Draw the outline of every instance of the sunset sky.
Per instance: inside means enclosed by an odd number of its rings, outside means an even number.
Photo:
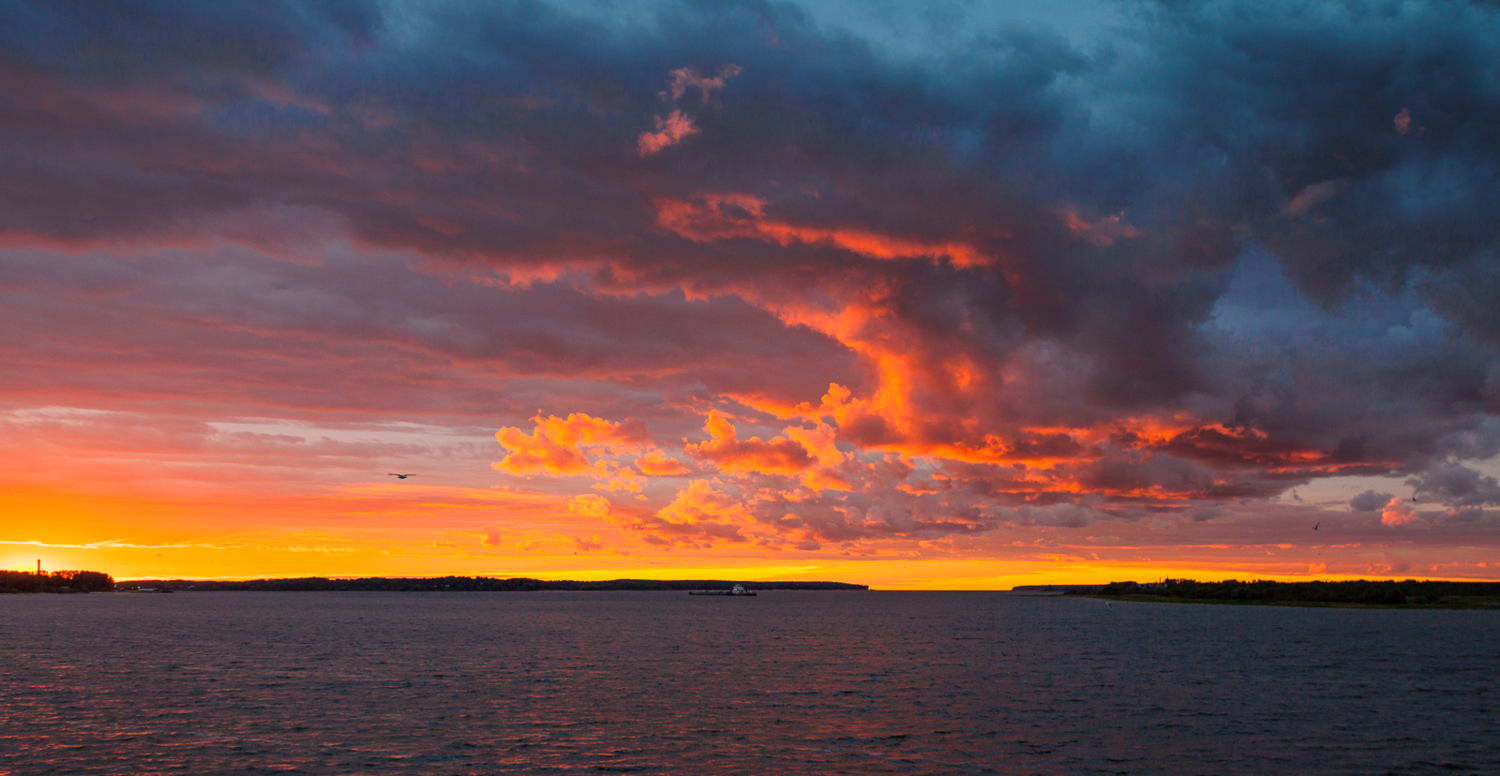
[[[95,569],[125,578],[483,574],[553,578],[831,579],[888,588],[982,588],[1127,579],[1409,577],[1500,580],[1500,9],[1472,2],[615,2],[314,2],[110,3],[14,1],[0,8],[0,569]]]

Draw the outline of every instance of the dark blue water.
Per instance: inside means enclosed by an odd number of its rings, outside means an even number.
[[[752,599],[695,598],[675,593],[183,593],[172,595],[0,596],[0,774],[310,773],[317,774],[664,773],[668,774],[981,773],[1014,774],[1320,774],[1500,773],[1500,720],[1495,683],[1500,674],[1500,613],[1129,604],[978,593],[766,592]]]

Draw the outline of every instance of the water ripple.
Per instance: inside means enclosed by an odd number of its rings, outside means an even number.
[[[1500,670],[1500,623],[1493,612],[1308,609],[1119,604],[1111,612],[1091,601],[1019,598],[995,594],[768,592],[750,600],[695,599],[672,593],[397,594],[373,593],[231,593],[0,597],[0,774],[365,773],[394,774],[590,773],[718,774],[1183,774],[1500,772],[1493,683]]]

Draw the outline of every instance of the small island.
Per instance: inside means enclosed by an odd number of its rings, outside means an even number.
[[[1368,580],[1281,582],[1268,580],[1205,582],[1187,579],[1167,579],[1153,583],[1115,582],[1104,585],[1066,585],[1062,595],[1127,601],[1289,606],[1472,609],[1500,609],[1500,582],[1474,582],[1427,580]]]

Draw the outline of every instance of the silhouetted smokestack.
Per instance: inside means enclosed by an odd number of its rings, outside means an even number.
[[[37,575],[40,576],[42,575],[41,563],[41,559],[37,559]]]

